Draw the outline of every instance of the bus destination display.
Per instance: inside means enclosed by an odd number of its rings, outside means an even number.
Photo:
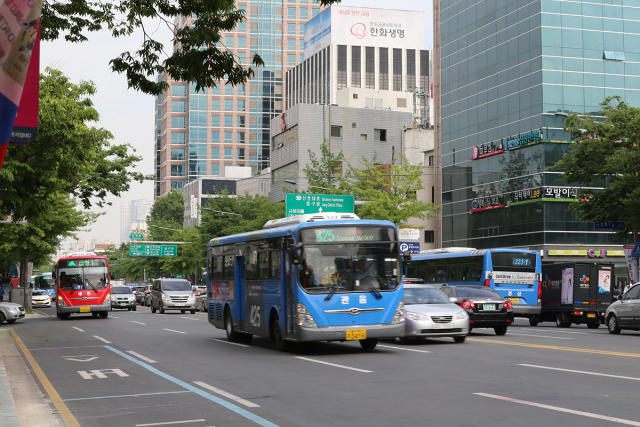
[[[365,227],[335,227],[331,228],[306,229],[301,231],[301,241],[308,243],[339,243],[379,241],[391,241],[395,240],[395,230],[391,228]]]
[[[531,260],[528,258],[513,258],[513,266],[531,266]]]
[[[106,260],[98,258],[93,259],[78,259],[68,260],[62,261],[60,267],[65,269],[65,267],[69,268],[92,267],[107,267]]]

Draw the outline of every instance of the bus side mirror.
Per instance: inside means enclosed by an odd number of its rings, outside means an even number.
[[[55,267],[52,271],[52,278],[56,278],[56,270]]]
[[[115,273],[111,272],[110,273],[110,280],[115,280]]]
[[[401,259],[403,264],[407,264],[411,262],[411,254],[407,252],[403,252],[401,256]]]
[[[295,265],[299,264],[302,257],[302,243],[296,243],[292,249],[291,254],[292,263]]]

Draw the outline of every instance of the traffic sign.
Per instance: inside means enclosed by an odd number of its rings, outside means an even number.
[[[354,196],[350,195],[336,195],[314,194],[286,193],[286,217],[297,215],[330,212],[341,212],[354,213]]]
[[[400,251],[404,253],[415,254],[419,254],[420,252],[420,243],[418,242],[400,242]]]
[[[181,274],[177,274],[176,273],[175,278],[182,279],[183,277],[183,275]]]
[[[634,248],[632,252],[631,253],[631,257],[634,258],[640,258],[640,243],[637,243]]]
[[[131,233],[130,235],[130,239],[133,240],[142,240],[144,239],[144,235],[140,233]]]
[[[129,254],[131,256],[154,257],[177,257],[177,245],[170,245],[148,244],[131,244]]]

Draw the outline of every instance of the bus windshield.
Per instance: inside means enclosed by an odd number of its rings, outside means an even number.
[[[353,244],[321,245],[303,245],[301,263],[298,268],[299,274],[299,283],[307,292],[319,294],[328,293],[340,293],[382,291],[394,290],[398,287],[400,270],[398,256],[398,248],[396,243],[357,243]]]
[[[101,259],[90,259],[86,260],[80,259],[66,260],[60,262],[58,271],[59,279],[59,286],[61,290],[66,291],[96,290],[104,289],[108,286],[109,280],[108,268],[105,260]]]
[[[493,267],[493,271],[511,271],[534,272],[536,271],[536,255],[531,253],[507,252],[491,252]]]

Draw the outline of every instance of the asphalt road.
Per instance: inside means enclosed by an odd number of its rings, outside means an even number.
[[[14,329],[70,412],[82,426],[177,426],[181,427],[238,426],[532,426],[640,426],[640,332],[625,332],[614,337],[603,327],[592,331],[581,325],[561,330],[549,322],[533,328],[519,318],[505,336],[497,337],[492,330],[475,330],[465,343],[457,344],[451,339],[437,339],[405,345],[382,341],[374,351],[364,352],[357,343],[315,343],[297,347],[292,353],[279,353],[268,339],[255,338],[250,346],[228,343],[224,333],[208,323],[205,313],[152,315],[149,308],[139,307],[137,312],[113,311],[108,319],[74,316],[65,322],[55,318],[55,308],[39,310],[49,316],[0,327]]]

